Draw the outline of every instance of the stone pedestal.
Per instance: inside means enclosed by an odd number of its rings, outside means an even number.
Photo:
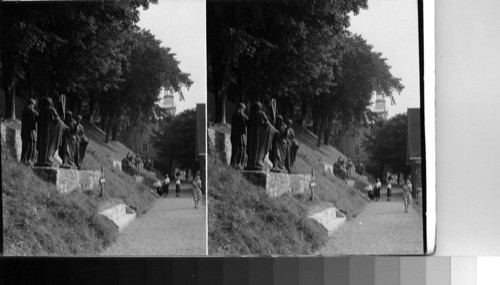
[[[1,146],[6,148],[10,153],[12,155],[20,162],[22,149],[21,131],[18,129],[12,128],[3,124],[0,124],[1,136]]]
[[[69,193],[75,190],[91,190],[95,187],[99,185],[99,180],[101,176],[101,172],[99,171],[78,170],[72,169],[64,169],[49,167],[33,167],[33,171],[39,176],[43,179],[47,181],[56,185],[57,190],[61,193]]]
[[[311,175],[291,174],[277,173],[262,171],[242,171],[244,177],[252,183],[259,186],[266,188],[266,194],[271,197],[279,197],[285,193],[289,193],[293,195],[306,193],[310,191],[309,188],[309,184],[311,180]]]

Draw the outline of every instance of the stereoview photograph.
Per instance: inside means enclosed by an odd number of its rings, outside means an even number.
[[[390,254],[417,255],[425,253],[424,230],[425,165],[422,161],[423,151],[421,73],[419,65],[419,17],[417,1],[347,0],[294,1],[207,1],[208,118],[208,250],[211,255],[301,255],[307,254],[342,255]]]
[[[172,1],[139,0],[135,1],[0,2],[2,28],[0,106],[1,117],[3,225],[3,254],[8,256],[127,255],[206,255],[206,185],[205,181],[206,107],[205,3],[201,1]]]

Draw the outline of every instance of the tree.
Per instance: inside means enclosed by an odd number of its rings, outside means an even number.
[[[338,83],[331,90],[330,102],[323,105],[328,105],[330,109],[323,118],[327,117],[330,131],[325,134],[325,143],[327,143],[329,134],[334,137],[334,145],[338,146],[341,137],[350,131],[356,131],[359,126],[367,125],[375,116],[367,109],[370,105],[373,94],[383,95],[394,103],[394,93],[400,93],[404,87],[401,82],[401,79],[393,76],[390,71],[390,67],[381,53],[373,51],[373,46],[369,45],[361,36],[346,33],[342,39],[344,51],[340,61],[340,75],[336,81]]]
[[[198,167],[198,163],[195,161],[196,155],[195,151],[196,137],[196,112],[194,109],[190,109],[183,112],[172,118],[168,116],[162,121],[160,122],[158,131],[154,132],[151,141],[157,152],[158,160],[165,163],[159,165],[164,169],[159,169],[165,172],[169,172],[173,166],[173,162],[180,168],[193,170],[193,174]]]
[[[0,6],[2,34],[2,74],[6,103],[6,118],[15,118],[14,110],[16,93],[21,91],[25,97],[48,97],[63,93],[67,95],[72,108],[77,101],[85,100],[90,93],[96,90],[106,90],[114,86],[120,81],[122,57],[127,48],[123,43],[123,34],[137,23],[139,14],[137,8],[142,7],[146,8],[158,0],[132,0],[130,1],[65,2],[49,3],[4,3]]]
[[[207,6],[207,46],[211,64],[209,68],[211,72],[210,90],[216,96],[216,121],[225,123],[225,106],[227,97],[248,103],[253,100],[266,101],[275,98],[284,103],[281,107],[282,111],[293,118],[293,105],[302,103],[303,115],[307,110],[308,102],[314,97],[326,93],[333,86],[340,53],[337,36],[349,26],[349,13],[357,14],[360,9],[367,7],[366,0],[347,1],[321,0],[319,1],[262,1],[256,2],[234,1],[209,2]]]
[[[407,113],[403,114],[399,114],[386,121],[378,120],[372,127],[371,134],[365,134],[366,139],[363,140],[362,145],[367,153],[369,154],[370,162],[374,168],[376,173],[373,173],[378,177],[382,177],[386,166],[394,172],[408,174],[410,169],[406,163],[407,143]]]

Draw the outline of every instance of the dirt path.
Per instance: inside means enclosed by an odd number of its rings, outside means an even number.
[[[415,208],[410,207],[409,213],[404,213],[404,207],[401,188],[397,188],[393,189],[392,201],[387,201],[385,187],[382,188],[381,195],[381,199],[377,202],[374,200],[368,203],[364,211],[356,218],[346,223],[334,233],[327,243],[318,253],[323,255],[332,254],[350,255],[355,254],[376,254],[380,255],[403,254],[423,254],[423,227],[422,216],[417,212]]]
[[[190,184],[183,184],[181,188],[181,197],[175,197],[175,187],[172,183],[170,186],[170,195],[166,198],[158,198],[153,207],[144,215],[138,218],[129,225],[120,235],[116,243],[104,251],[102,255],[206,255],[206,206],[200,202],[198,209],[194,209],[194,203]]]

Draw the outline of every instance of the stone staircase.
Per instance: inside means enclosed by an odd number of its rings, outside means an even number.
[[[309,216],[309,218],[313,219],[320,223],[328,232],[328,236],[330,236],[341,226],[346,222],[346,218],[344,214],[334,207],[330,207],[321,211]]]
[[[118,231],[121,232],[136,218],[136,213],[130,207],[123,203],[115,205],[98,213],[104,216],[111,220],[118,227]]]

